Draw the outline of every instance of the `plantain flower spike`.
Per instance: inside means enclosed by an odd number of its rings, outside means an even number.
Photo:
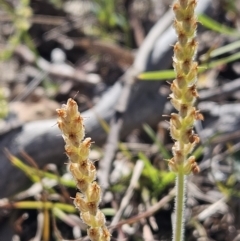
[[[198,65],[194,60],[198,44],[195,36],[197,25],[197,19],[194,12],[197,4],[197,0],[178,0],[172,6],[175,15],[174,26],[178,39],[178,40],[174,47],[173,65],[176,77],[172,83],[170,88],[172,92],[170,95],[171,102],[178,113],[172,113],[170,117],[170,134],[175,143],[172,149],[173,157],[168,163],[171,170],[176,173],[182,172],[185,176],[191,173],[197,174],[200,170],[196,162],[194,157],[190,155],[194,147],[199,141],[199,137],[193,132],[194,120],[203,120],[203,116],[194,106],[194,104],[198,95],[196,88]]]
[[[111,236],[105,224],[105,217],[98,207],[101,200],[101,189],[96,181],[96,169],[93,163],[89,159],[89,155],[91,143],[91,138],[84,138],[85,134],[85,130],[83,122],[83,118],[78,111],[78,105],[72,98],[68,99],[66,106],[64,103],[61,109],[57,109],[58,118],[57,122],[58,126],[62,133],[63,138],[65,142],[65,150],[70,162],[69,168],[76,182],[77,187],[81,191],[76,194],[74,201],[75,206],[80,212],[80,217],[88,226],[88,231],[87,231],[89,238],[93,241],[110,241]]]

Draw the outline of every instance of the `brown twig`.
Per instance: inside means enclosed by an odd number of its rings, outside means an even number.
[[[113,226],[117,224],[120,219],[123,212],[127,205],[128,205],[133,194],[133,192],[141,175],[142,171],[144,167],[144,163],[143,162],[139,160],[136,164],[134,168],[133,173],[131,180],[124,197],[123,198],[121,202],[120,206],[111,223],[111,226]]]
[[[117,225],[111,226],[110,225],[109,229],[114,229],[120,227],[125,224],[132,224],[138,222],[140,219],[145,218],[146,218],[152,215],[167,204],[168,203],[173,200],[173,199],[175,195],[175,189],[172,190],[158,202],[151,207],[146,211],[128,219],[127,220],[123,220],[116,224]]]

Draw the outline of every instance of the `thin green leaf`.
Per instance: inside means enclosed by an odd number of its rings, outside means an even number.
[[[205,15],[202,14],[198,16],[198,19],[201,24],[207,28],[220,33],[223,34],[234,36],[240,36],[240,33],[234,29],[226,26],[222,24],[221,24],[216,21]]]
[[[29,177],[31,181],[35,183],[40,181],[40,177],[46,177],[50,179],[53,179],[57,181],[61,184],[68,187],[76,187],[76,185],[74,181],[72,180],[68,180],[64,178],[62,178],[54,174],[31,167],[25,164],[19,159],[15,156],[9,153],[11,152],[6,151],[6,154],[9,159],[14,166],[21,170],[25,173],[25,175]]]
[[[218,57],[218,56],[223,54],[228,53],[239,48],[240,48],[240,41],[236,41],[232,43],[231,43],[216,49],[212,50],[211,50],[209,54],[205,54],[201,55],[200,59],[203,60],[208,60],[210,58]]]
[[[6,151],[6,155],[13,165],[25,173],[25,175],[29,177],[31,181],[35,183],[40,181],[39,174],[39,170],[34,168],[30,167],[22,162],[21,160],[11,154],[9,153],[11,152]]]
[[[236,60],[240,59],[240,52],[231,55],[227,57],[222,58],[214,61],[212,61],[206,64],[200,65],[198,68],[198,73],[201,73],[208,69],[209,69],[225,64],[232,62]],[[146,72],[139,75],[141,77],[140,80],[151,81],[151,80],[158,81],[163,80],[172,79],[175,77],[175,73],[174,70],[168,70],[169,74],[170,75],[166,76],[163,74],[162,73],[166,72],[165,69],[164,71],[160,71]],[[170,73],[171,71],[171,75]]]
[[[175,72],[172,70],[164,70],[162,71],[158,71],[146,72],[142,73],[137,77],[141,80],[162,80],[171,79],[175,77]]]
[[[107,216],[112,216],[112,217],[116,214],[116,210],[112,208],[104,208],[100,210],[102,211],[102,213]]]
[[[218,59],[220,60],[211,61],[210,63],[199,66],[204,69],[209,68],[213,68],[219,66],[223,64],[226,64],[234,61],[240,59],[240,52],[238,53],[236,53],[224,58]]]
[[[41,201],[18,201],[20,202],[16,202],[12,203],[12,207],[11,205],[10,207],[18,209],[51,209],[55,207],[65,212],[74,213],[78,210],[72,205],[61,203],[54,203],[49,201],[45,202]]]

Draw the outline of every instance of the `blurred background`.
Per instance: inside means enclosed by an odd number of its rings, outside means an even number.
[[[35,0],[0,0],[0,219],[0,240],[27,241],[86,240],[86,227],[82,222],[72,200],[77,190],[67,167],[67,157],[64,153],[64,144],[57,123],[56,109],[67,102],[68,98],[73,98],[78,103],[80,111],[84,117],[87,137],[91,137],[94,142],[90,156],[98,169],[98,180],[103,190],[101,208],[107,217],[107,225],[111,226],[113,235],[112,240],[157,240],[166,241],[171,240],[174,199],[173,191],[175,176],[168,171],[167,159],[171,158],[171,147],[173,143],[169,135],[167,115],[174,111],[167,98],[170,93],[168,82],[174,79],[174,73],[172,69],[172,47],[176,41],[176,36],[172,27],[173,15],[170,0],[51,0],[47,1]],[[240,61],[240,0],[200,0],[197,10],[199,22],[197,38],[199,44],[196,58],[200,65],[198,83],[199,97],[197,105],[206,120],[197,122],[195,128],[201,140],[194,152],[201,170],[200,174],[188,177],[188,188],[186,216],[186,241],[240,241]]]

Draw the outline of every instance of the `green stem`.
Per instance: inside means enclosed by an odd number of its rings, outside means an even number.
[[[177,173],[176,182],[176,187],[177,189],[175,201],[175,221],[174,232],[173,241],[183,241],[184,235],[184,226],[185,220],[184,216],[185,202],[185,195],[186,189],[185,176],[184,174],[180,169],[178,175]]]

